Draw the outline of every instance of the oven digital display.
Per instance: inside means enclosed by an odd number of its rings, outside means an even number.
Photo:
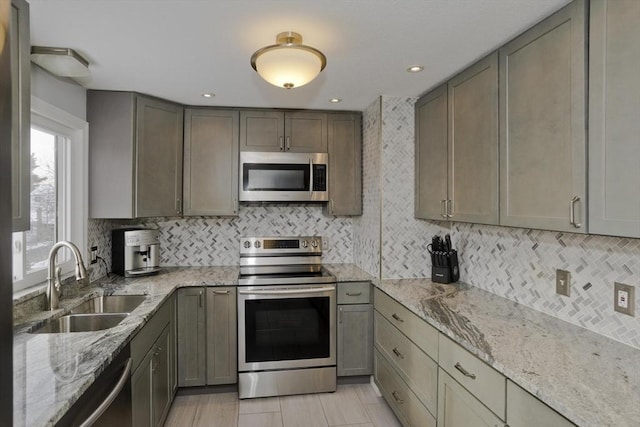
[[[290,240],[264,240],[263,245],[264,249],[300,249],[300,241],[296,239],[292,239]]]

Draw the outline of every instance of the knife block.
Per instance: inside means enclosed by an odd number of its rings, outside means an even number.
[[[431,254],[432,266],[432,273],[431,280],[434,282],[448,284],[459,280],[459,270],[458,259],[456,250],[452,250],[447,252],[434,252]]]

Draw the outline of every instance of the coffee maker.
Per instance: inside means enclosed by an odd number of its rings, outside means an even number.
[[[112,229],[112,272],[125,277],[134,277],[155,274],[160,271],[159,262],[159,231],[153,229],[131,228]]]

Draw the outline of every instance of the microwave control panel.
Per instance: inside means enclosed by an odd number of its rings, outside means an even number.
[[[313,191],[327,191],[327,164],[313,164]]]

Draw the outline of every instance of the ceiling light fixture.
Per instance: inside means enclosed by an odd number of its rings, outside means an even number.
[[[424,70],[424,67],[420,65],[414,65],[407,68],[406,71],[410,73],[416,73],[420,72]]]
[[[264,47],[255,52],[251,58],[251,65],[262,78],[273,85],[289,89],[302,86],[315,79],[326,66],[326,58],[324,54],[315,48],[303,45],[301,35],[294,32],[281,32],[276,37],[276,44]]]
[[[339,98],[332,98],[328,101],[331,103],[339,103],[343,100]]]
[[[205,92],[207,93],[202,93],[202,95],[201,96],[205,98],[212,98],[216,95],[215,94],[210,92]]]
[[[90,74],[88,67],[90,63],[73,49],[67,48],[31,46],[31,60],[54,75],[61,77],[70,77],[74,78],[81,77],[88,77]]]

